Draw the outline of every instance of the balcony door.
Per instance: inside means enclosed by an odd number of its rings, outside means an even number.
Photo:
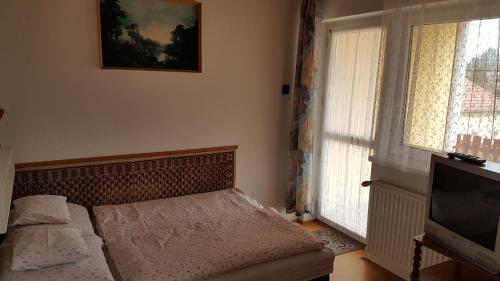
[[[371,164],[368,160],[372,146],[373,121],[375,108],[377,80],[380,53],[381,27],[332,31],[329,43],[329,59],[326,91],[324,101],[323,125],[321,135],[321,167],[319,201],[319,219],[363,242],[366,237],[368,210],[369,188],[361,187],[361,182],[370,180]]]

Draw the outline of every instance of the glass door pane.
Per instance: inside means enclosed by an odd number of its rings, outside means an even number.
[[[360,240],[364,240],[366,236],[369,189],[360,187],[362,182],[370,179],[371,164],[368,160],[371,151],[372,139],[373,116],[375,105],[376,88],[381,36],[381,28],[370,28],[336,32],[332,33],[324,119],[322,145],[321,182],[319,218]]]

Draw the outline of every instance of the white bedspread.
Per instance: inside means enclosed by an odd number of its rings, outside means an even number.
[[[273,211],[255,205],[235,190],[221,191],[167,199],[114,206],[105,206],[93,207],[98,229],[104,240],[121,278],[125,281],[205,280],[219,275],[255,265],[311,251],[323,250],[323,244],[296,224],[287,221]]]
[[[96,281],[113,281],[113,278],[107,266],[102,250],[102,240],[95,235],[84,237],[91,257],[75,263],[50,267],[38,270],[22,271],[10,271],[12,260],[12,248],[9,243],[5,243],[0,246],[0,281],[64,281],[73,280]]]

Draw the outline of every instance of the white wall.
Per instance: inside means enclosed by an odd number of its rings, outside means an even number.
[[[229,145],[238,144],[236,185],[266,205],[283,206],[286,192],[286,169],[288,122],[290,97],[280,95],[281,83],[292,83],[299,0],[203,0],[203,74],[99,69],[97,21],[97,0],[49,0],[41,1],[17,0],[4,2],[0,11],[0,99],[0,106],[7,107],[6,115],[0,123],[0,142],[15,146],[16,162],[36,161]]]
[[[324,0],[322,8],[323,18],[326,19],[348,16],[358,14],[374,12],[383,10],[384,6],[384,0]]]

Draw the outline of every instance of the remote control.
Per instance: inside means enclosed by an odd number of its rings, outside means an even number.
[[[472,164],[481,165],[485,163],[487,161],[484,159],[482,159],[476,156],[464,154],[463,153],[451,152],[447,154],[450,159],[459,159]]]

